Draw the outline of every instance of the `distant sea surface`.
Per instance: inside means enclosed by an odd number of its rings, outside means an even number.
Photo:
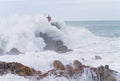
[[[71,26],[80,27],[85,27],[86,28],[94,34],[99,36],[112,37],[120,37],[120,21],[65,21],[66,24]]]

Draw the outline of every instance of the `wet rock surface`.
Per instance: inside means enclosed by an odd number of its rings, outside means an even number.
[[[14,55],[23,54],[25,53],[21,52],[16,48],[12,48],[11,50],[7,52],[2,49],[0,49],[0,56],[3,55],[9,54],[10,55]]]
[[[51,22],[51,25],[57,27],[55,28],[61,29],[62,26],[60,25],[63,25],[59,22]]]
[[[61,61],[57,60],[55,60],[54,62],[53,60],[52,66],[53,64],[53,69],[48,70],[47,72],[43,73],[40,71],[38,71],[30,67],[29,67],[17,62],[4,62],[0,61],[0,75],[4,75],[8,73],[17,74],[15,75],[24,76],[26,78],[28,76],[32,76],[30,77],[38,76],[34,78],[38,79],[42,79],[47,77],[51,75],[55,76],[56,77],[66,77],[68,79],[72,78],[76,80],[81,78],[82,80],[82,78],[86,80],[84,81],[117,81],[116,76],[115,78],[114,73],[117,73],[113,70],[109,69],[109,66],[108,65],[104,66],[96,67],[97,68],[88,66],[82,64],[80,61],[76,60],[73,60],[75,61],[71,64],[64,65]]]
[[[41,72],[39,71],[37,71],[32,68],[25,66],[23,64],[15,62],[0,62],[0,75],[2,75],[10,72],[10,73],[19,75],[20,76],[33,76]]]
[[[46,43],[46,46],[43,48],[46,50],[53,50],[59,53],[63,53],[68,52],[73,50],[69,49],[68,48],[68,47],[64,45],[63,41],[59,40],[53,40],[52,37],[50,37],[45,33],[40,32],[40,37],[42,37],[43,38],[45,43]]]
[[[8,54],[12,54],[16,55],[24,52],[20,52],[17,48],[13,48],[8,52],[6,53]]]
[[[101,60],[103,58],[99,56],[95,56],[95,58],[93,59],[97,60]]]

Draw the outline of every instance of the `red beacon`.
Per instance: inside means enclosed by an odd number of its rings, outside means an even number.
[[[48,14],[47,19],[49,23],[51,20],[51,18]]]

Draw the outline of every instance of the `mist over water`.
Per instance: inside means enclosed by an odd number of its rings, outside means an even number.
[[[120,40],[119,33],[115,36],[116,31],[119,32],[118,28],[120,24],[117,23],[119,22],[114,22],[112,26],[110,23],[110,29],[108,23],[106,26],[105,22],[101,22],[97,24],[97,22],[93,22],[95,23],[86,26],[87,24],[82,22],[68,22],[71,24],[67,25],[67,24],[63,22],[59,22],[61,27],[59,30],[57,27],[51,25],[45,18],[37,16],[36,17],[30,16],[12,16],[14,17],[9,17],[1,19],[0,20],[0,48],[4,50],[6,52],[10,51],[13,48],[15,48],[22,52],[24,52],[24,54],[16,55],[11,55],[7,54],[7,55],[0,56],[0,61],[11,62],[15,61],[23,64],[30,67],[34,68],[43,72],[45,72],[51,69],[52,67],[50,66],[53,61],[55,60],[59,60],[64,64],[68,64],[72,62],[76,59],[80,61],[84,64],[97,67],[97,66],[109,64],[112,69],[117,71],[120,72],[120,67],[119,69],[120,63]],[[49,36],[54,40],[59,40],[63,41],[64,45],[73,50],[69,52],[65,53],[59,54],[54,51],[48,50],[43,50],[46,45],[46,44],[43,38],[39,36],[40,32],[45,33]],[[54,81],[69,81],[65,78],[64,77],[60,78],[57,78],[49,77],[40,81],[47,81],[45,80]],[[83,78],[76,80],[68,80],[71,81],[92,81],[92,79],[90,80],[88,76],[86,79],[85,75],[90,71],[86,70],[85,69],[86,73]],[[1,78],[5,78],[5,81],[14,81],[6,78],[14,77],[19,78],[20,77],[19,76],[14,76],[10,74],[4,76],[0,76]],[[95,56],[99,56],[103,59],[99,60],[95,60],[94,58]],[[27,79],[23,79],[25,78],[21,77],[20,78],[23,81],[30,81]],[[85,25],[81,26],[81,23]],[[80,27],[76,27],[76,25],[78,26]],[[73,23],[73,25],[69,25],[72,24]],[[109,23],[111,22],[106,22]]]

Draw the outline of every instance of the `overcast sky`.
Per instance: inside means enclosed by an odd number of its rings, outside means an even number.
[[[120,20],[120,0],[0,0],[0,17],[14,15],[40,15],[49,14],[53,17],[57,19],[68,20]]]

